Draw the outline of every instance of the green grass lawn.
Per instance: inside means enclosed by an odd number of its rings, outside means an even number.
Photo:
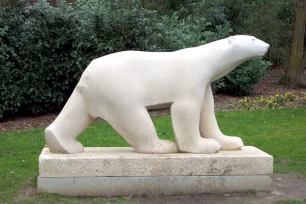
[[[306,176],[306,109],[284,109],[282,110],[270,110],[222,112],[217,113],[218,122],[224,134],[240,136],[244,141],[245,145],[255,146],[274,156],[274,171],[279,173],[300,172],[302,176]],[[45,144],[42,129],[28,131],[0,133],[0,203],[11,203],[14,197],[20,190],[26,186],[35,186],[38,173],[38,158],[41,151]],[[94,123],[78,138],[84,146],[115,146],[121,147],[129,145],[106,123]],[[154,123],[160,138],[173,140],[173,134],[170,115],[159,118],[154,118]],[[61,199],[50,195],[40,195],[28,203],[45,203],[54,199]],[[66,203],[75,203],[76,199],[61,198]],[[97,203],[102,201],[96,199]],[[96,200],[91,200],[93,204]],[[122,201],[118,200],[117,203]]]

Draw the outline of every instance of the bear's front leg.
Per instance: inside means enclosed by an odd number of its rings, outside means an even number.
[[[186,97],[187,98],[176,102],[172,104],[171,109],[171,114],[174,133],[179,151],[181,152],[194,153],[214,153],[219,151],[221,147],[216,140],[210,139],[202,138],[199,131],[199,124],[201,108],[203,100],[196,97],[192,98]]]
[[[237,150],[241,149],[244,145],[241,139],[238,137],[225,136],[221,131],[218,126],[214,110],[214,102],[213,95],[210,83],[206,89],[201,113],[200,124],[200,130],[202,137],[208,138],[212,138],[219,142],[220,145],[222,150]]]

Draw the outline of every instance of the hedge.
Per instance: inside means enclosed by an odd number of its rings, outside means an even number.
[[[28,115],[56,111],[62,107],[70,95],[84,70],[91,60],[101,56],[124,50],[159,51],[171,51],[203,44],[229,36],[233,30],[230,23],[226,21],[216,26],[199,15],[182,15],[182,11],[169,16],[143,9],[138,0],[113,1],[101,0],[78,0],[72,5],[62,1],[58,2],[58,7],[52,7],[46,0],[42,0],[32,6],[23,1],[19,1],[13,6],[0,7],[0,60],[1,64],[0,77],[0,118],[4,118],[24,114]],[[259,59],[249,63],[245,64],[225,78],[218,81],[214,84],[215,91],[223,91],[235,94],[248,94],[252,88],[265,75],[265,70],[269,63]]]

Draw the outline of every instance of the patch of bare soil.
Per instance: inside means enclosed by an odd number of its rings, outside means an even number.
[[[18,202],[22,203],[22,201],[33,199],[36,196],[37,192],[36,188],[29,186],[27,186],[20,190],[19,194],[15,197],[13,198],[14,202]]]
[[[51,124],[58,114],[50,113],[51,114],[46,114],[41,116],[23,117],[16,117],[5,120],[1,122],[0,123],[0,132],[14,131],[18,131],[27,130],[36,129],[40,128],[45,127],[49,124]]]
[[[57,117],[58,113],[52,114],[46,114],[41,116],[29,117],[17,117],[5,120],[0,122],[0,132],[15,131],[27,130],[32,129],[42,128],[47,126],[52,123],[52,121]],[[265,96],[270,95],[274,95],[277,93],[282,94],[286,92],[291,92],[297,94],[304,92],[306,92],[306,88],[294,89],[288,89],[279,83],[282,74],[280,69],[273,69],[269,71],[269,72],[267,77],[263,80],[255,87],[254,92],[250,97],[254,97],[263,95]],[[218,111],[224,111],[233,110],[237,109],[231,103],[236,102],[242,97],[231,96],[222,94],[223,95],[215,95],[215,109]],[[158,116],[169,115],[169,110],[161,110],[149,111],[150,115],[154,117]],[[300,107],[300,104],[290,103],[285,105],[290,108]]]
[[[284,76],[283,70],[276,68],[273,69],[269,70],[267,77],[255,86],[254,95],[262,95],[264,96],[276,94],[276,93],[283,94],[287,92],[291,92],[297,94],[301,93],[306,91],[306,88],[290,89],[286,88],[284,85],[279,82],[283,74]],[[305,82],[306,80],[306,71],[305,69],[304,80]]]
[[[302,201],[306,199],[306,179],[300,179],[297,175],[279,174],[273,174],[272,179],[273,183],[271,192],[250,192],[244,193],[222,194],[206,194],[194,196],[169,196],[153,197],[135,198],[131,199],[144,204],[157,204],[161,203],[174,204],[235,204],[239,203],[256,204],[272,204],[277,201],[284,200],[298,200]]]

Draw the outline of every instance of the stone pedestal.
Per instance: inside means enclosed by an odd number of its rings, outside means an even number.
[[[244,191],[259,191],[270,190],[271,184],[271,180],[269,175],[273,173],[273,157],[254,147],[245,147],[239,151],[224,151],[214,154],[141,154],[135,153],[133,148],[85,148],[84,153],[74,154],[58,154],[50,153],[48,148],[44,148],[39,158],[38,192],[52,193],[70,196],[111,196],[156,195],[191,194],[212,193],[226,193]]]

